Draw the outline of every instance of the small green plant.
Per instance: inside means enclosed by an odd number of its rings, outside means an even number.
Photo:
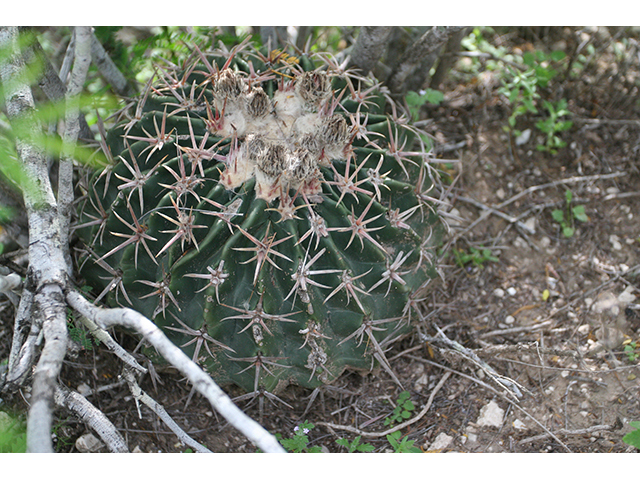
[[[391,425],[395,423],[399,423],[411,417],[415,409],[415,405],[413,403],[410,398],[410,392],[404,391],[399,394],[396,406],[390,416],[385,419],[384,424],[387,425]]]
[[[556,154],[558,150],[566,146],[566,142],[556,135],[559,133],[568,130],[573,126],[573,122],[569,120],[562,120],[561,117],[572,114],[567,108],[567,103],[564,98],[555,104],[547,101],[543,102],[544,106],[548,112],[549,116],[544,119],[537,122],[536,127],[547,135],[545,143],[537,146],[537,150],[548,152],[552,154]]]
[[[405,99],[412,117],[413,121],[419,120],[419,109],[426,103],[438,106],[444,99],[444,94],[440,91],[432,89],[426,89],[419,92],[410,91],[406,94]]]
[[[633,363],[637,362],[638,358],[640,358],[640,356],[637,352],[638,345],[636,342],[632,342],[624,346],[623,352],[626,354],[629,361],[629,362]]]
[[[336,440],[336,443],[341,446],[346,448],[348,453],[361,452],[372,452],[375,448],[374,446],[368,443],[361,443],[361,436],[357,436],[351,443],[348,439],[342,438]]]
[[[5,412],[0,412],[0,453],[26,453],[26,424],[21,420],[13,417]]]
[[[494,262],[498,262],[499,260],[492,252],[489,248],[479,247],[481,248],[470,247],[468,251],[460,249],[454,249],[453,252],[457,266],[464,267],[470,263],[477,267],[483,268],[483,264],[489,261]]]
[[[309,447],[309,438],[307,435],[315,426],[311,423],[305,421],[294,428],[294,434],[292,438],[287,439],[281,438],[281,434],[276,434],[276,436],[285,449],[292,453],[321,453],[321,447],[317,446]]]
[[[387,440],[393,448],[395,453],[422,453],[422,450],[418,447],[414,446],[415,440],[410,440],[405,436],[403,437],[402,431],[396,431],[386,436]]]
[[[622,438],[623,442],[640,450],[640,421],[633,421],[628,424],[635,429],[627,434]]]
[[[512,107],[512,112],[508,120],[508,126],[504,128],[518,136],[522,133],[516,129],[517,118],[527,113],[538,115],[538,102],[541,97],[538,89],[547,87],[550,81],[558,75],[558,70],[553,67],[567,56],[564,52],[557,50],[548,54],[542,51],[526,52],[522,55],[521,61],[524,66],[522,70],[513,68],[507,64],[505,67],[507,73],[503,81],[503,85],[499,91],[507,97]],[[555,103],[543,100],[543,106],[546,111],[547,116],[536,123],[536,127],[546,135],[546,143],[536,146],[538,150],[554,154],[567,144],[556,135],[572,127],[573,122],[569,120],[561,120],[563,116],[570,115],[565,98]]]
[[[564,209],[556,209],[552,211],[552,218],[561,225],[563,235],[567,238],[569,238],[573,236],[575,232],[574,219],[583,222],[588,222],[589,219],[585,212],[585,209],[583,205],[571,206],[573,194],[568,188],[565,192],[565,202],[566,204]]]

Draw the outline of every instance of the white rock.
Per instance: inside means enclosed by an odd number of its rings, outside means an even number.
[[[503,298],[505,294],[505,292],[504,290],[500,288],[496,288],[493,292],[493,294],[499,298]]]
[[[97,438],[91,433],[86,433],[88,434],[83,435],[76,440],[75,445],[79,452],[84,453],[89,453],[98,451],[104,444]]]
[[[536,229],[535,230],[536,224],[536,217],[531,217],[524,221],[524,225],[529,229],[531,233],[535,233]]]
[[[590,329],[590,325],[586,323],[578,327],[578,333],[582,334],[580,335],[585,335],[589,333]]]
[[[81,395],[86,396],[92,391],[91,387],[89,387],[86,383],[82,383],[78,385],[77,390]]]
[[[622,248],[622,244],[621,246],[620,240],[618,236],[613,234],[609,236],[609,242],[611,243],[614,250],[621,250]]]
[[[429,446],[427,449],[429,451],[441,451],[449,447],[453,441],[453,437],[446,434],[447,433],[441,432],[436,438]]]
[[[498,406],[499,405],[493,400],[490,402],[481,409],[479,417],[476,423],[480,426],[498,427],[502,426],[504,414],[504,410]]]
[[[505,324],[509,325],[514,323],[515,322],[515,318],[513,316],[509,315],[505,318]]]
[[[524,129],[526,130],[522,131],[520,135],[516,137],[515,142],[517,146],[521,146],[527,143],[529,140],[531,136],[531,129]]]
[[[415,382],[414,384],[414,388],[418,393],[422,391],[423,388],[429,384],[429,377],[427,373],[423,373]]]
[[[512,296],[516,295],[517,291],[514,287],[510,287],[507,289],[507,293],[511,296]]]
[[[517,419],[513,421],[513,427],[517,430],[527,430],[528,428],[521,420]]]
[[[633,303],[636,298],[636,297],[632,292],[636,289],[632,286],[627,286],[627,287],[618,297],[618,301],[619,299],[620,303],[624,304]]]

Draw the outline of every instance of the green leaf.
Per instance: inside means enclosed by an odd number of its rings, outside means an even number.
[[[574,234],[574,228],[566,226],[564,227],[563,228],[563,235],[567,238],[569,238],[573,236]]]
[[[566,56],[565,52],[560,50],[556,50],[551,52],[549,56],[552,61],[559,61],[563,60]]]
[[[551,211],[551,214],[554,220],[559,223],[563,223],[564,221],[564,214],[563,210],[558,209]]]
[[[572,210],[574,217],[578,220],[582,222],[588,222],[589,219],[585,212],[585,208],[583,205],[579,205],[574,207],[573,206]]]
[[[628,433],[622,438],[623,442],[640,450],[640,422],[634,422],[630,422],[630,426],[636,429]]]
[[[572,191],[567,189],[565,192],[565,196],[567,204],[569,204],[572,200],[573,195]]]

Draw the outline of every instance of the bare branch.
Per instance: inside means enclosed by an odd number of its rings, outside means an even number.
[[[11,53],[8,59],[0,65],[0,72],[8,117],[12,124],[19,124],[21,128],[16,128],[16,148],[25,168],[25,172],[38,189],[24,188],[23,193],[29,221],[29,274],[36,284],[37,288],[33,301],[34,315],[32,319],[33,323],[41,323],[45,341],[41,356],[35,369],[31,404],[27,426],[27,451],[52,452],[51,434],[53,395],[67,346],[66,309],[63,293],[67,280],[65,259],[62,252],[57,207],[48,175],[48,169],[43,151],[34,145],[32,138],[41,130],[32,93],[24,77],[24,65],[18,38],[18,29],[14,27],[1,27],[0,32],[0,48]]]
[[[67,265],[70,271],[72,267],[69,249],[69,237],[71,218],[71,209],[74,201],[73,162],[73,151],[76,145],[80,130],[79,117],[80,112],[79,105],[79,98],[86,80],[91,61],[92,27],[75,27],[76,36],[74,62],[66,94],[65,128],[62,136],[64,144],[64,154],[59,163],[58,194],[58,206],[60,239]]]
[[[210,377],[196,364],[166,337],[164,333],[151,321],[134,310],[123,308],[103,309],[92,304],[77,292],[72,291],[67,294],[68,303],[81,314],[91,319],[102,328],[120,326],[131,329],[142,335],[168,362],[179,370],[210,403],[219,412],[236,428],[257,446],[265,452],[278,453],[286,452],[275,438],[261,426],[241,411]]]
[[[97,433],[107,446],[110,451],[118,453],[126,453],[129,451],[125,441],[111,421],[98,409],[79,393],[57,386],[55,387],[55,400],[56,404],[69,410],[75,414],[93,430]]]
[[[213,453],[208,449],[199,443],[192,438],[171,418],[162,405],[157,402],[145,392],[140,387],[137,382],[133,373],[129,368],[125,367],[123,376],[127,382],[136,402],[140,401],[149,407],[153,412],[157,414],[160,418],[176,435],[183,443],[195,449],[195,451],[202,453]]]
[[[96,36],[92,33],[91,53],[95,64],[103,78],[108,82],[116,93],[122,96],[134,95],[135,89],[130,85],[125,77],[120,71],[108,54]]]

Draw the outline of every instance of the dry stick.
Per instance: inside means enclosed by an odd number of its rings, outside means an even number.
[[[472,350],[468,349],[457,342],[448,338],[440,328],[435,324],[433,325],[438,332],[438,336],[432,340],[438,341],[441,340],[456,352],[480,368],[493,380],[504,389],[516,398],[519,399],[523,397],[521,390],[526,390],[525,388],[513,380],[497,373],[493,368],[477,356]]]
[[[496,212],[526,195],[536,191],[556,186],[577,183],[585,181],[615,178],[627,175],[625,172],[617,172],[610,174],[602,174],[586,176],[573,177],[530,187],[515,195],[509,199],[497,205],[491,207],[487,206],[485,211],[473,222],[461,231],[456,234],[453,240],[455,240],[474,228],[478,224],[487,218],[491,214]]]
[[[116,93],[122,96],[132,95],[135,94],[135,89],[130,85],[125,77],[110,57],[93,32],[92,34],[91,53],[93,61],[102,76],[111,86]]]
[[[91,320],[84,316],[80,316],[80,320],[87,328],[90,334],[94,336],[98,340],[104,344],[127,365],[143,373],[148,373],[147,369],[139,364],[134,357],[115,341],[108,332],[100,328]]]
[[[241,411],[209,376],[181,350],[171,342],[155,324],[136,311],[126,308],[105,309],[92,304],[76,291],[69,291],[67,295],[67,300],[70,305],[81,314],[92,320],[103,329],[119,326],[131,329],[142,335],[169,363],[178,369],[211,404],[232,425],[263,451],[269,452],[286,453],[275,437]]]
[[[98,409],[79,393],[57,386],[55,390],[55,403],[73,412],[92,429],[96,432],[111,452],[122,453],[128,452],[128,448],[124,439],[105,414]]]
[[[79,117],[79,98],[85,83],[91,61],[91,50],[92,38],[91,27],[75,27],[75,37],[76,37],[73,66],[67,89],[65,100],[65,128],[62,134],[63,144],[63,154],[59,164],[58,195],[58,207],[60,230],[60,240],[69,270],[73,269],[69,247],[69,237],[71,218],[71,211],[74,200],[73,163],[73,155],[77,142],[80,130]]]
[[[344,430],[365,437],[376,438],[383,437],[400,430],[415,423],[421,419],[429,410],[437,393],[442,387],[446,381],[451,376],[451,372],[447,371],[432,391],[426,404],[420,412],[420,413],[411,419],[383,432],[367,432],[351,426],[345,425],[341,425],[325,422],[316,422],[316,424],[332,429]]]
[[[496,394],[512,405],[515,408],[532,420],[545,431],[568,452],[571,453],[571,450],[555,435],[546,427],[532,415],[525,410],[502,392],[497,390],[491,386],[480,380],[471,376],[423,358],[412,355],[408,355],[407,357],[436,367],[455,374],[472,381]]]
[[[203,453],[213,453],[207,448],[192,438],[176,423],[166,411],[162,405],[157,402],[144,391],[139,386],[131,369],[124,367],[123,376],[129,386],[129,388],[136,402],[140,401],[149,407],[175,434],[183,443],[193,448],[198,452]]]
[[[456,200],[460,200],[464,202],[469,203],[473,205],[497,216],[511,223],[516,225],[531,234],[535,234],[535,229],[531,228],[520,221],[516,218],[504,213],[497,209],[484,204],[475,200],[471,198],[460,196],[456,196]]]
[[[551,432],[541,434],[523,439],[518,441],[518,444],[523,444],[545,439],[550,436],[557,435],[580,435],[589,434],[600,431],[608,431],[617,429],[615,424],[613,425],[596,425],[586,428],[574,430],[571,430],[563,428],[556,431],[551,434]]]

